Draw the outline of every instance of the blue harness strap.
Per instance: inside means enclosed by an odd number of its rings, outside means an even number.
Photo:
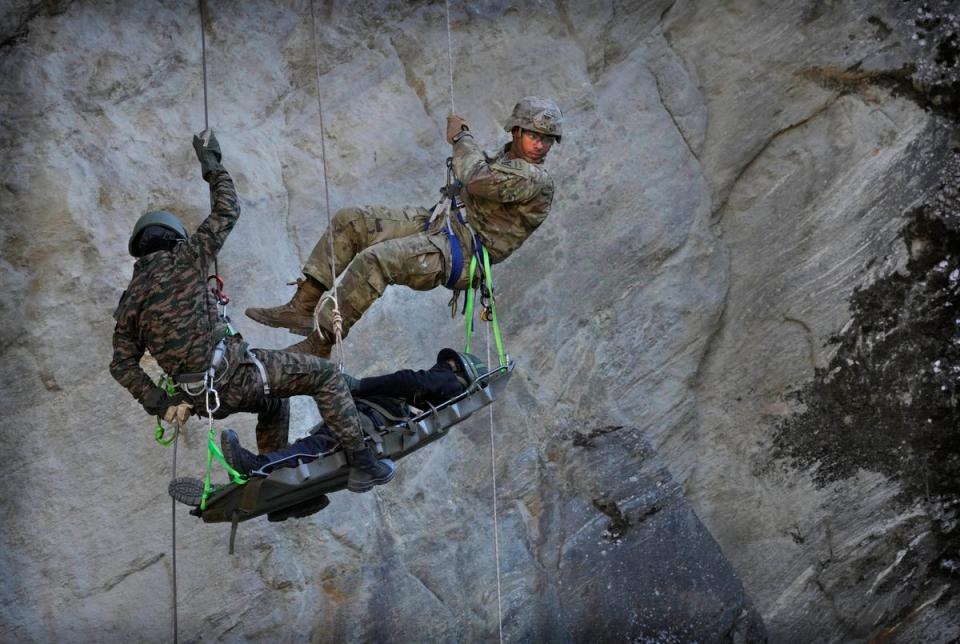
[[[452,264],[449,276],[444,285],[448,289],[453,290],[463,269],[464,263],[464,258],[463,251],[457,237],[448,222],[444,227],[446,233],[450,244]],[[465,224],[465,221],[460,210],[460,207],[455,200],[451,202],[452,209],[455,213],[458,220],[461,224]],[[431,221],[424,222],[423,229],[424,232],[428,231]]]
[[[458,239],[449,225],[444,226],[450,243],[452,264],[451,270],[448,278],[445,287],[452,290],[458,281],[463,268],[463,252]]]

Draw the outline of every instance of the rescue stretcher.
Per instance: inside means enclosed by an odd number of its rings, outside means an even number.
[[[327,505],[324,495],[346,488],[350,468],[342,450],[338,449],[309,463],[302,463],[294,467],[277,468],[265,477],[252,477],[243,484],[229,483],[210,494],[203,509],[197,507],[190,512],[207,523],[232,522],[231,552],[237,524],[267,514],[276,520],[313,514]],[[365,427],[367,439],[379,457],[397,460],[445,436],[450,429],[501,397],[515,365],[511,361],[482,375],[461,394],[437,406],[408,418],[389,418],[384,426],[371,429],[372,425]]]

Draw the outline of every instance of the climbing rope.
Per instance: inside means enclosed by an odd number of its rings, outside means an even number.
[[[448,68],[449,88],[450,110],[451,115],[455,115],[454,90],[453,64],[452,45],[452,33],[450,15],[450,4],[449,0],[445,0],[446,14],[446,23],[448,50]]]
[[[199,0],[200,21],[201,33],[202,66],[203,80],[203,94],[205,130],[209,129],[208,104],[207,73],[205,34],[206,15],[205,8],[205,0]]]
[[[323,115],[321,92],[321,80],[319,62],[319,54],[314,0],[311,0],[310,6],[311,14],[311,27],[315,67],[320,135],[325,206],[330,245],[331,279],[330,291],[327,295],[333,302],[333,330],[337,354],[337,363],[339,371],[343,373],[344,365],[344,356],[342,340],[342,318],[339,308],[336,279],[335,253],[330,203],[327,161],[327,155],[325,147],[325,131]],[[314,331],[322,336],[326,335],[325,330],[320,327],[319,321],[320,301],[314,310]]]
[[[174,644],[178,644],[178,601],[177,568],[176,499],[171,497],[171,540],[173,636]],[[198,0],[200,21],[202,65],[203,95],[205,131],[209,129],[208,94],[205,33],[205,0]],[[160,444],[173,446],[172,455],[172,481],[177,479],[177,466],[178,440],[181,430],[180,423],[175,421],[173,435],[169,440],[164,440],[164,431],[158,416],[155,438]],[[161,386],[169,389],[173,383],[161,382]],[[217,277],[222,293],[222,280]]]
[[[501,576],[500,562],[497,493],[495,440],[494,427],[494,412],[493,405],[489,405],[489,427],[491,450],[491,470],[493,505],[494,539],[496,565],[499,641],[502,644],[503,640]],[[486,326],[486,365],[490,364],[491,355],[490,334],[490,327]]]
[[[499,643],[503,643],[502,597],[497,496],[496,477],[496,458],[494,432],[493,406],[490,406],[489,419],[489,426],[491,446],[491,464],[495,561],[497,591]],[[452,30],[450,15],[450,0],[445,0],[448,53],[448,75],[450,110],[451,115],[455,114]],[[499,328],[493,307],[493,317],[490,321],[494,323],[500,366],[506,366],[506,360],[500,337]],[[485,271],[491,293],[491,305],[492,301],[492,283],[488,256],[484,247],[483,254],[484,264],[481,269]],[[469,352],[470,336],[472,332],[472,310],[467,315],[467,335],[465,351]],[[491,357],[490,327],[486,326],[486,341],[487,365],[489,365]],[[473,287],[473,273],[477,263],[476,254],[471,261],[468,289]],[[468,298],[472,309],[472,290],[468,290]]]
[[[172,507],[171,520],[172,528],[171,532],[172,536],[172,591],[174,643],[177,644],[178,640],[178,604],[177,581],[176,514],[176,499],[171,498]],[[173,441],[172,472],[172,480],[176,480],[177,474],[177,439],[180,433],[180,426],[177,422],[174,427]]]

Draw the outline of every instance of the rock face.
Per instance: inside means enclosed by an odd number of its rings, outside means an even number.
[[[957,444],[958,147],[954,136],[960,103],[956,8],[947,2],[563,1],[533,4],[488,1],[451,4],[455,108],[490,147],[504,140],[501,124],[518,96],[554,95],[567,116],[565,137],[546,162],[559,187],[554,212],[522,249],[496,269],[498,308],[517,372],[491,420],[477,420],[403,462],[396,482],[366,496],[341,494],[319,515],[278,525],[256,520],[240,528],[237,557],[226,556],[227,531],[177,512],[179,633],[190,641],[472,641],[498,638],[498,591],[508,641],[761,641],[791,642],[950,641],[960,636]],[[153,443],[149,418],[109,376],[113,308],[132,270],[125,239],[139,213],[167,208],[195,227],[206,214],[207,198],[188,140],[205,125],[199,11],[182,3],[15,2],[0,11],[0,148],[7,160],[0,195],[2,397],[8,492],[2,500],[0,634],[14,641],[168,640],[171,632],[170,451]],[[236,325],[254,346],[285,347],[292,336],[242,320],[237,308],[278,303],[326,223],[317,82],[324,115],[331,204],[432,204],[443,176],[442,122],[450,107],[444,4],[371,1],[316,3],[316,61],[308,2],[209,3],[206,27],[209,116],[244,201],[244,213],[220,256]],[[461,322],[448,319],[445,294],[391,288],[355,328],[346,343],[347,369],[358,375],[429,364],[437,348],[461,344]],[[179,446],[178,475],[203,471],[206,424],[195,419]],[[293,405],[300,430],[317,420],[311,402]],[[252,443],[253,419],[231,422]]]

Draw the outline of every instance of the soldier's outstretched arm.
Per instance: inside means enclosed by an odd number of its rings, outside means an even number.
[[[240,216],[240,205],[232,178],[221,164],[222,155],[217,141],[211,129],[194,136],[193,145],[200,163],[202,176],[210,185],[212,210],[210,215],[204,220],[190,240],[196,252],[209,259],[216,256]]]
[[[471,136],[462,136],[453,146],[453,164],[456,175],[470,194],[486,199],[507,203],[528,201],[536,197],[551,180],[544,169],[520,160],[509,160],[489,163]]]

